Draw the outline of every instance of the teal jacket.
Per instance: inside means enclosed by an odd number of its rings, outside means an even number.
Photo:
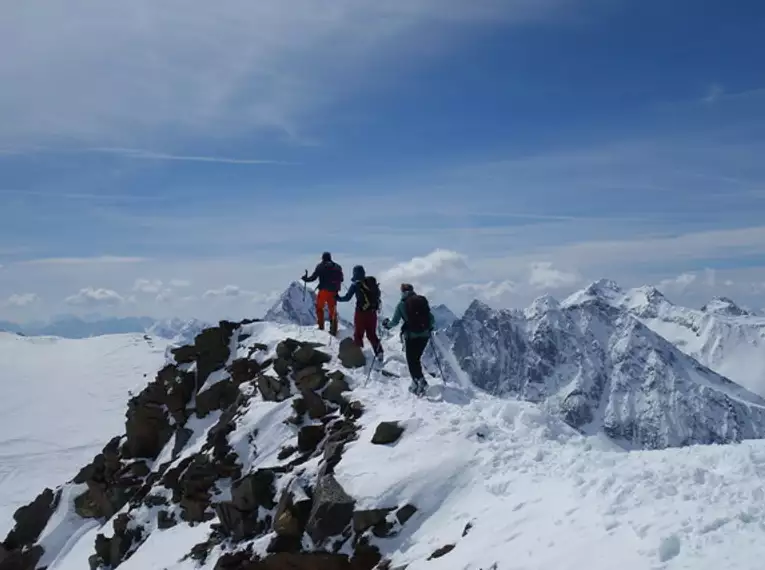
[[[397,305],[392,318],[386,328],[390,329],[396,326],[402,320],[406,323],[408,319],[407,318],[405,306],[405,297]],[[431,331],[427,331],[420,333],[416,333],[405,331],[404,334],[407,338],[425,338],[429,337]],[[430,329],[435,330],[435,318],[431,310],[430,317]]]

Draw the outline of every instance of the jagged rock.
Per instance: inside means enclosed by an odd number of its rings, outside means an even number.
[[[172,458],[175,459],[179,455],[190,439],[193,434],[193,431],[184,427],[180,427],[176,429],[174,444],[172,454]]]
[[[325,428],[321,425],[309,425],[301,428],[298,433],[298,448],[300,452],[307,453],[313,451],[323,439],[325,434]]]
[[[61,493],[60,490],[56,492],[49,488],[45,488],[32,502],[19,508],[14,514],[15,525],[4,542],[4,546],[11,551],[34,544],[45,527],[53,513],[57,508]]]
[[[277,357],[286,360],[290,360],[293,354],[298,348],[300,344],[297,340],[288,338],[283,341],[277,344],[276,351]]]
[[[304,390],[301,392],[303,401],[305,404],[309,417],[313,419],[319,419],[327,415],[328,411],[327,407],[323,399],[314,392],[310,390]]]
[[[167,498],[161,495],[148,494],[144,499],[144,503],[148,506],[152,507],[155,506],[163,506],[168,504]]]
[[[353,516],[355,501],[344,490],[331,474],[321,477],[314,491],[313,504],[309,519],[306,527],[308,533],[316,544],[321,544],[325,539],[342,533],[344,529],[350,525]]]
[[[290,388],[289,384],[286,380],[277,378],[265,374],[258,376],[258,388],[264,400],[279,402],[284,400],[290,397]]]
[[[285,377],[289,375],[291,368],[289,363],[286,359],[282,358],[277,358],[273,363],[273,370],[281,377]]]
[[[289,457],[298,451],[297,447],[293,446],[285,446],[278,452],[277,459],[281,461]]]
[[[126,455],[133,458],[141,457],[155,459],[169,440],[173,432],[163,407],[159,405],[144,402],[142,396],[140,395],[130,400],[128,407],[126,426]]]
[[[394,443],[400,438],[404,431],[404,428],[400,426],[397,422],[381,422],[377,427],[372,439],[372,444],[384,445]]]
[[[24,550],[15,550],[6,552],[5,558],[0,557],[0,570],[35,570],[39,561],[44,553],[44,549],[40,545],[35,545]]]
[[[233,361],[227,369],[232,378],[232,382],[237,386],[242,383],[252,381],[261,370],[260,364],[256,361],[244,358],[240,358]]]
[[[448,544],[438,549],[429,556],[428,560],[436,559],[444,556],[450,552],[455,548],[456,544]]]
[[[231,502],[223,502],[215,504],[214,508],[220,522],[220,526],[227,535],[238,541],[252,538],[266,529],[265,524],[257,520],[253,513],[245,513],[240,510]]]
[[[231,493],[233,505],[241,511],[252,511],[262,507],[266,509],[271,509],[276,505],[275,498],[275,489],[274,487],[275,475],[273,471],[268,469],[261,469],[243,477],[232,484]]]
[[[408,504],[400,508],[396,513],[396,517],[400,524],[403,525],[411,519],[418,510],[414,505]]]
[[[309,366],[298,371],[295,375],[295,384],[300,391],[309,390],[318,391],[326,385],[327,381],[327,377],[323,369],[319,366]]]
[[[377,509],[358,511],[353,512],[353,528],[355,533],[360,534],[373,527],[385,524],[387,515],[395,509],[393,508],[388,508],[384,509]]]
[[[252,560],[253,556],[251,550],[249,549],[232,552],[228,552],[223,554],[219,557],[213,570],[240,570],[247,567],[248,563]]]
[[[132,474],[137,477],[144,477],[148,475],[151,471],[145,462],[140,460],[134,462],[130,464],[129,468]]]
[[[196,358],[197,354],[196,349],[193,345],[187,345],[171,349],[171,353],[173,354],[175,361],[179,364],[187,364],[193,362]]]
[[[228,324],[222,324],[218,327],[212,327],[201,332],[195,339],[194,345],[197,353],[196,359],[197,365],[197,379],[199,386],[203,385],[211,373],[225,365],[230,355],[230,350],[229,345],[233,331]]]
[[[0,544],[0,565],[9,555],[9,554],[5,547],[1,542]]]
[[[300,545],[300,539],[304,532],[307,525],[311,510],[311,500],[301,488],[293,481],[282,493],[277,507],[273,524],[273,529],[278,536],[296,539],[292,544],[296,543],[299,551]]]
[[[89,489],[74,499],[74,507],[77,515],[83,518],[99,518],[105,516],[101,509],[94,499]]]
[[[181,518],[189,522],[203,522],[210,519],[212,515],[207,510],[210,503],[210,491],[219,477],[215,464],[210,462],[206,456],[199,454],[192,457],[185,470],[180,474],[176,485],[170,487],[173,491],[173,500],[179,503],[182,510]]]
[[[296,369],[301,369],[313,366],[320,366],[331,361],[331,356],[323,352],[318,350],[307,344],[304,344],[293,353],[292,358]]]
[[[363,416],[364,409],[363,404],[359,401],[352,401],[345,407],[343,412],[345,416],[354,419],[358,419]]]
[[[463,530],[462,537],[468,536],[467,535],[473,527],[473,523],[472,522],[468,522],[464,528]]]
[[[363,353],[361,348],[355,344],[351,338],[347,337],[340,342],[338,356],[343,366],[347,368],[360,368],[365,366],[366,362],[366,358]]]
[[[342,372],[337,371],[328,375],[331,380],[323,392],[322,397],[327,400],[340,406],[344,405],[347,403],[342,394],[351,390],[351,389]]]
[[[174,516],[166,510],[159,510],[158,515],[157,522],[158,528],[162,530],[171,528],[177,525],[178,523]]]
[[[214,410],[224,410],[233,404],[241,392],[233,382],[227,380],[223,380],[214,384],[203,392],[197,394],[196,399],[196,415],[200,418],[204,417]]]
[[[370,544],[367,537],[362,537],[355,546],[353,557],[351,561],[351,565],[354,570],[369,570],[379,568],[378,564],[381,562],[382,558],[380,551],[376,546]]]

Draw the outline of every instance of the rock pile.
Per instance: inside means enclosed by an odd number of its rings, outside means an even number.
[[[358,439],[364,406],[349,398],[352,390],[342,370],[326,368],[335,360],[321,345],[285,339],[274,347],[248,342],[247,322],[235,323],[224,321],[199,333],[193,344],[172,349],[172,359],[140,393],[129,400],[124,435],[113,438],[67,485],[75,489],[72,509],[80,518],[97,520],[102,526],[110,523],[114,532],[97,534],[89,562],[92,570],[114,569],[133,555],[154,528],[165,529],[181,524],[194,525],[212,520],[212,534],[187,555],[202,562],[214,556],[216,570],[305,569],[370,570],[385,562],[376,541],[394,537],[417,511],[413,505],[382,505],[375,510],[361,509],[334,476],[346,448]],[[38,541],[53,513],[60,507],[61,490],[46,489],[30,504],[16,511],[14,528],[0,546],[0,570],[34,570],[45,551]],[[252,442],[247,450],[230,445],[230,436],[247,428],[244,419],[251,407],[284,402],[293,412],[286,422],[294,435],[283,442],[274,464],[253,468],[251,459],[259,453]],[[374,443],[389,444],[401,437],[403,430],[395,421],[379,425]],[[345,368],[364,365],[346,342],[337,358]],[[251,548],[252,539],[267,539],[266,555],[256,555]],[[213,418],[205,432],[194,432],[192,418]],[[248,433],[245,441],[254,442],[258,433]]]

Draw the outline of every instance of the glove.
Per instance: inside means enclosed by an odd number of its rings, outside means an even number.
[[[382,322],[382,326],[387,329],[391,328],[390,327],[390,320],[387,318],[385,318]]]
[[[304,274],[300,279],[306,282],[308,277],[307,269]]]

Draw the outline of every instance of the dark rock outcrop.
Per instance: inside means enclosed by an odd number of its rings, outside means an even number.
[[[373,444],[384,445],[394,443],[400,438],[404,431],[404,428],[400,426],[397,422],[381,422],[377,427],[371,441]]]
[[[353,498],[348,495],[332,475],[327,474],[321,477],[314,491],[313,504],[307,525],[307,531],[315,543],[320,544],[330,537],[341,534],[351,523],[354,511],[355,502]]]
[[[343,366],[350,369],[364,367],[366,363],[366,359],[360,347],[355,344],[352,339],[347,337],[340,342],[339,349],[339,358]]]
[[[261,469],[243,477],[233,483],[231,490],[232,502],[237,508],[243,511],[253,511],[260,507],[267,509],[271,509],[276,505],[275,500],[275,490],[274,485],[275,479],[275,475],[273,471],[268,469]]]
[[[33,545],[45,527],[56,508],[60,499],[60,492],[55,492],[48,487],[28,505],[20,507],[14,514],[15,525],[4,542],[4,547],[9,550],[14,550]]]
[[[257,385],[263,399],[267,401],[271,401],[280,402],[290,397],[290,384],[283,378],[276,378],[266,374],[261,374],[257,380]]]

